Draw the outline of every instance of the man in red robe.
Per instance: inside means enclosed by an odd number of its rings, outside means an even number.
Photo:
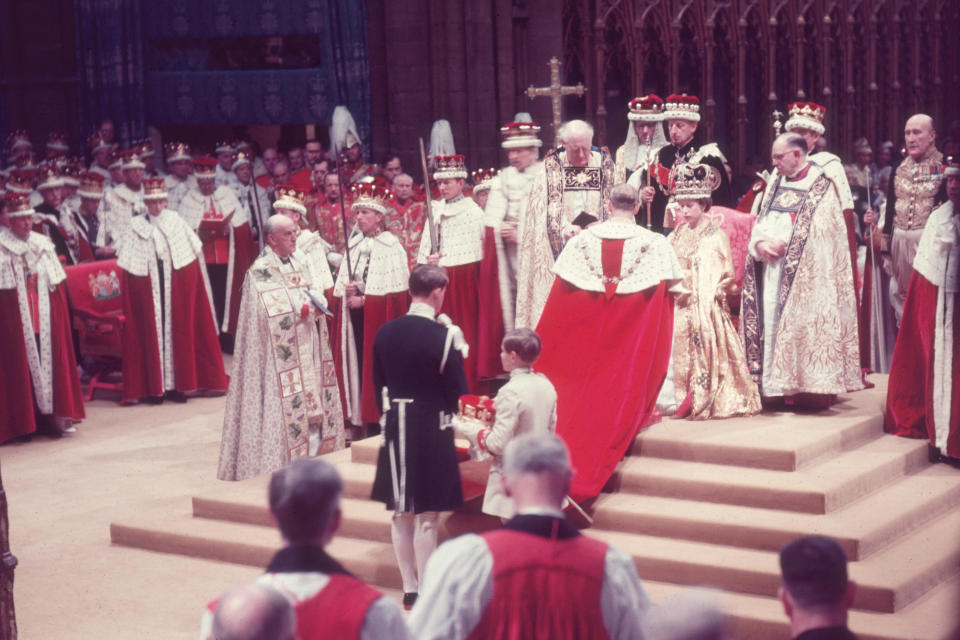
[[[668,367],[673,331],[673,291],[678,292],[684,275],[673,250],[662,235],[636,225],[634,216],[638,210],[637,191],[624,183],[611,189],[608,221],[591,226],[574,236],[567,244],[554,265],[555,281],[537,328],[544,346],[537,369],[552,381],[558,393],[557,434],[565,440],[572,454],[577,474],[570,495],[577,503],[597,496],[638,431],[650,418]]]
[[[484,227],[482,245],[483,258],[480,265],[478,301],[480,311],[478,315],[478,343],[474,346],[478,380],[489,379],[499,376],[502,372],[500,357],[500,343],[505,332],[501,293],[501,280],[496,239],[499,226],[498,220],[492,220],[486,209],[492,185],[497,177],[497,169],[478,169],[472,173],[473,190],[472,198],[484,213]]]
[[[176,402],[186,402],[186,393],[201,390],[226,391],[227,381],[218,341],[212,297],[204,263],[201,241],[177,213],[166,208],[167,201],[163,177],[144,180],[144,201],[149,214],[132,217],[118,253],[118,266],[121,270],[125,323],[123,334],[123,401],[143,399],[152,404],[159,404],[165,397]]]
[[[957,293],[960,273],[960,163],[946,169],[946,190],[948,201],[930,214],[918,245],[890,373],[885,424],[886,431],[900,436],[929,439],[931,461],[944,460],[955,466],[960,466],[960,343],[956,336],[960,325],[960,298]]]
[[[233,189],[226,186],[217,186],[215,182],[216,159],[206,156],[193,160],[198,188],[187,193],[180,205],[179,214],[199,236],[203,244],[204,259],[208,270],[221,337],[221,345],[226,353],[231,353],[240,305],[241,289],[244,275],[255,257],[253,249],[253,236],[249,220],[249,209],[242,207]]]
[[[391,195],[386,189],[371,183],[358,183],[352,190],[352,209],[359,232],[350,238],[348,258],[343,259],[333,291],[334,322],[332,343],[338,376],[343,392],[345,417],[355,427],[353,435],[362,437],[365,425],[377,423],[380,417],[380,391],[373,383],[373,343],[378,329],[387,322],[405,314],[407,310],[409,270],[406,253],[400,241],[385,228],[385,218]]]
[[[32,221],[35,213],[29,203],[29,195],[9,193],[5,197],[6,211],[0,231],[0,340],[4,346],[4,364],[0,369],[0,442],[34,433],[39,426],[54,436],[75,431],[73,424],[85,418],[75,355],[73,349],[64,280],[66,276],[51,242],[41,234],[31,231]]]
[[[388,213],[388,219],[387,224],[390,231],[399,238],[408,254],[408,259],[411,269],[415,265],[425,223],[425,206],[422,200],[417,200],[414,196],[414,183],[412,177],[404,172],[394,176],[391,190],[393,194],[392,206]]]
[[[479,281],[481,261],[483,254],[483,212],[477,204],[463,193],[467,173],[464,156],[460,155],[435,156],[433,177],[437,182],[441,198],[432,202],[431,210],[436,229],[437,243],[435,247],[430,233],[423,234],[417,263],[438,265],[446,268],[450,281],[441,311],[462,329],[467,345],[476,355],[478,342],[479,298]],[[478,356],[466,357],[464,365],[469,389],[475,392],[478,378]]]
[[[500,528],[480,535],[466,534],[444,543],[431,556],[426,566],[424,585],[408,621],[413,637],[455,640],[497,638],[548,638],[559,640],[644,637],[644,622],[650,605],[630,557],[603,542],[583,535],[565,518],[561,509],[574,477],[570,457],[562,440],[551,434],[524,434],[507,444],[504,454],[505,491],[516,503],[517,515]]]
[[[346,238],[351,234],[354,223],[353,214],[350,204],[350,198],[349,187],[345,187],[344,193],[340,193],[340,178],[337,172],[330,172],[325,175],[323,184],[324,196],[324,204],[315,204],[312,214],[313,221],[307,226],[314,226],[326,242],[331,245],[336,256],[331,256],[331,263],[336,267],[342,257]],[[346,219],[341,213],[341,194],[346,208]],[[311,215],[307,214],[308,221]]]

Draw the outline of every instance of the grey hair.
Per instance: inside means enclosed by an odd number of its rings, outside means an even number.
[[[402,178],[407,178],[413,181],[413,177],[406,173],[399,173],[392,179],[391,184],[395,183],[397,179]]]
[[[289,218],[281,214],[277,213],[267,218],[263,225],[263,231],[265,236],[278,232],[277,225],[284,220],[289,221]]]
[[[513,439],[505,447],[503,460],[505,474],[510,475],[521,473],[541,473],[548,472],[559,478],[568,479],[572,474],[572,466],[567,448],[563,440],[554,434],[544,433],[529,433]]]
[[[610,193],[610,202],[612,207],[620,211],[627,211],[634,212],[638,201],[638,193],[636,189],[628,184],[624,183],[613,187]]]
[[[270,509],[283,536],[289,543],[308,543],[325,533],[339,508],[343,485],[341,477],[333,465],[318,458],[307,457],[297,459],[273,474],[269,485],[268,496]]]
[[[232,588],[219,599],[214,612],[212,635],[219,640],[293,640],[297,624],[295,611],[290,601],[275,588],[264,584],[252,583]]]
[[[781,142],[787,145],[787,147],[791,149],[795,148],[801,151],[803,156],[806,156],[808,152],[807,144],[803,136],[798,133],[792,132],[786,132],[781,134],[776,138],[775,142]]]
[[[560,129],[559,134],[560,139],[566,144],[569,138],[581,135],[588,137],[592,141],[594,130],[592,126],[587,122],[583,120],[572,120],[563,124]]]

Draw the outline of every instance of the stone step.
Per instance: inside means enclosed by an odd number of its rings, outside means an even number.
[[[756,549],[776,551],[791,540],[804,535],[827,535],[839,541],[851,560],[863,559],[904,535],[960,504],[960,474],[937,464],[870,494],[826,516],[806,513],[625,493],[605,494],[593,506],[593,528],[667,537]],[[889,509],[890,505],[904,505],[897,509]]]
[[[375,436],[352,442],[350,446],[351,462],[358,464],[364,464],[375,465],[377,461],[380,445],[382,440],[380,436]]]
[[[347,463],[345,464],[336,465],[341,475],[344,485],[344,496],[352,498],[362,499],[366,499],[370,497],[375,475],[375,466],[370,464],[354,463]]]
[[[264,500],[252,501],[250,495],[242,494],[232,496],[218,493],[193,497],[193,515],[198,518],[206,518],[269,527],[274,526]],[[338,536],[391,543],[391,512],[386,510],[382,503],[366,500],[345,498],[341,500],[342,518]],[[480,532],[496,528],[501,524],[499,519],[479,513],[459,512],[442,512],[438,519],[438,538],[444,540],[469,532]]]
[[[161,552],[265,568],[282,543],[279,533],[271,527],[195,517],[185,514],[154,514],[126,522],[111,524],[111,540],[113,544]],[[402,588],[392,545],[388,542],[365,540],[340,536],[327,547],[328,552],[360,579],[377,586],[392,589]]]
[[[926,445],[924,441],[882,435],[853,450],[847,451],[801,470],[790,472],[663,458],[650,458],[645,455],[628,457],[618,467],[604,491],[660,496],[819,514],[829,513],[880,487],[927,465]]]
[[[877,382],[877,389],[838,396],[838,403],[827,410],[815,412],[765,412],[760,416],[700,421],[667,419],[640,432],[628,452],[633,456],[661,458],[784,471],[800,469],[878,436],[883,432],[883,411],[882,400],[885,396],[886,377]],[[842,416],[842,420],[829,419]]]
[[[596,529],[591,535],[608,542],[633,557],[640,575],[646,579],[689,585],[706,584],[734,592],[774,597],[780,581],[777,552]],[[859,584],[854,606],[859,609],[890,613],[898,611],[919,598],[933,587],[957,574],[960,549],[957,544],[957,533],[960,529],[960,510],[954,510],[901,539],[863,561],[850,563],[850,576]]]

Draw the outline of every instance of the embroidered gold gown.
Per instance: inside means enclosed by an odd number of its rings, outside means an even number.
[[[684,272],[684,288],[691,293],[682,295],[675,304],[673,350],[673,381],[677,406],[682,406],[688,395],[690,408],[687,414],[692,420],[757,414],[761,408],[758,388],[749,375],[742,339],[732,323],[725,295],[736,286],[729,240],[717,221],[711,219],[708,211],[694,229],[686,222],[681,222],[668,237]]]

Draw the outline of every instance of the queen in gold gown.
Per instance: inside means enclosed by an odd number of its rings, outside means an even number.
[[[704,419],[756,414],[761,408],[758,387],[749,375],[742,340],[732,322],[726,296],[736,288],[729,238],[720,226],[720,221],[710,214],[712,185],[720,183],[714,169],[706,165],[688,164],[676,170],[674,178],[680,222],[668,238],[684,271],[684,287],[686,291],[675,303],[672,363],[673,390],[678,417]]]

